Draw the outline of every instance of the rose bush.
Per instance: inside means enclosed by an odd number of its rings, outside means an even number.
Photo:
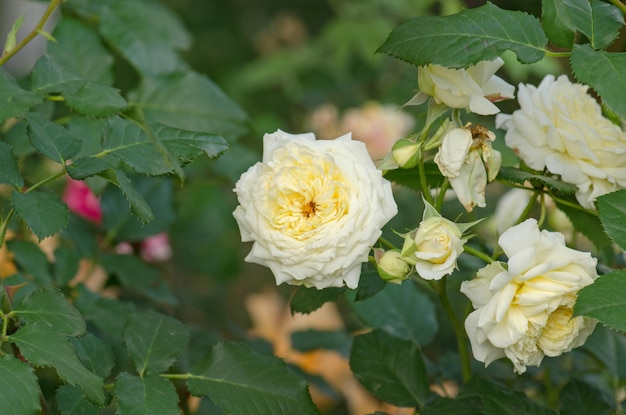
[[[603,116],[601,107],[594,98],[587,93],[588,87],[581,84],[573,83],[564,75],[557,77],[548,74],[538,86],[520,84],[518,94],[520,109],[510,114],[499,114],[496,118],[496,127],[506,129],[505,141],[528,166],[536,170],[548,169],[551,173],[561,175],[563,181],[577,186],[576,198],[581,205],[590,209],[594,209],[594,200],[599,196],[626,187],[626,133],[619,127]]]
[[[593,282],[597,276],[595,259],[588,253],[581,252],[567,247],[562,234],[539,229],[535,219],[528,219],[520,224],[510,228],[501,235],[498,241],[508,259],[508,266],[500,262],[494,262],[479,270],[476,278],[462,283],[461,290],[471,301],[475,310],[466,318],[465,327],[476,359],[488,365],[495,360],[506,357],[512,361],[516,372],[524,373],[527,366],[539,366],[544,356],[557,356],[583,344],[595,327],[595,321],[587,317],[572,317],[578,291]]]
[[[285,283],[319,288],[345,285],[355,289],[359,280],[362,262],[367,261],[370,249],[381,234],[381,228],[398,212],[389,184],[372,162],[364,143],[352,140],[349,134],[333,140],[316,140],[313,134],[292,135],[279,130],[264,136],[263,159],[242,175],[235,188],[239,203],[233,214],[238,223],[243,241],[254,241],[253,246],[245,260],[270,267],[278,284]]]

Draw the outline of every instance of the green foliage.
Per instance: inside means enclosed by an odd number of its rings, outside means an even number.
[[[67,225],[68,221],[69,212],[66,205],[60,200],[56,194],[46,190],[39,190],[31,192],[20,192],[13,190],[11,200],[16,213],[27,225],[31,230],[40,240],[59,232]]]
[[[569,24],[586,37],[593,49],[601,49],[606,47],[613,43],[618,36],[620,30],[624,24],[624,19],[622,14],[618,8],[612,5],[599,0],[568,0],[563,2],[563,6],[569,9]]]
[[[311,313],[329,301],[335,301],[340,295],[344,293],[346,289],[343,287],[332,287],[321,290],[299,286],[295,290],[290,302],[290,307],[292,314],[299,313]]]
[[[504,182],[522,185],[527,181],[536,187],[542,187],[544,186],[555,192],[565,194],[572,194],[576,192],[576,187],[570,184],[565,183],[552,177],[535,174],[522,170],[510,167],[502,167],[499,171],[497,179]]]
[[[0,122],[5,120],[10,117],[18,116],[27,111],[36,104],[42,101],[43,97],[39,92],[24,90],[18,86],[14,79],[1,68],[0,69]]]
[[[48,289],[38,289],[28,294],[12,311],[28,323],[42,323],[54,328],[58,332],[67,336],[80,336],[84,334],[86,330],[86,324],[81,314],[68,302],[63,294],[59,291]]]
[[[16,159],[11,146],[8,144],[0,142],[0,183],[10,185],[16,188],[20,188],[24,185],[24,181],[19,172]]]
[[[613,405],[605,400],[603,395],[593,386],[581,380],[575,379],[571,379],[563,389],[560,395],[560,412],[575,415],[607,415],[612,413]]]
[[[55,397],[57,406],[62,415],[99,415],[101,412],[100,408],[87,400],[79,387],[70,385],[63,385],[56,390]]]
[[[142,414],[152,414],[175,415],[179,414],[178,399],[175,389],[171,381],[155,375],[150,375],[142,377],[134,376],[127,373],[122,373],[117,378],[115,383],[114,394],[117,398],[118,402],[117,411],[117,415]]]
[[[11,356],[5,354],[0,359],[0,405],[3,409],[3,413],[10,415],[21,415],[35,413],[41,409],[39,398],[39,390],[37,382],[37,377],[31,367],[27,364]]]
[[[626,249],[626,225],[623,219],[626,214],[626,191],[622,190],[601,196],[596,201],[600,218],[603,228],[613,241],[619,245],[622,249]]]
[[[26,114],[27,126],[27,131],[31,145],[52,160],[64,165],[67,160],[75,156],[81,149],[82,145],[81,140],[73,136],[67,129],[52,122],[37,113]]]
[[[614,271],[601,276],[591,285],[585,287],[579,292],[575,307],[575,314],[592,317],[609,326],[617,330],[626,331],[626,323],[623,318],[624,313],[626,310],[626,286],[623,281],[626,281],[626,271]]]

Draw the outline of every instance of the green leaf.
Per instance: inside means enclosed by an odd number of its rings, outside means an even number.
[[[503,10],[489,2],[483,6],[471,9],[466,9],[457,14],[448,16],[422,16],[413,18],[395,28],[378,51],[395,57],[417,66],[422,66],[432,63],[454,68],[467,67],[484,60],[492,60],[498,57],[507,49],[515,52],[519,61],[526,64],[536,62],[542,59],[546,50],[547,38],[536,18],[524,12]]]
[[[571,415],[608,415],[612,413],[613,405],[605,400],[601,392],[590,384],[578,379],[571,379],[565,386],[559,395],[560,405],[560,413]]]
[[[385,172],[384,177],[388,180],[416,191],[422,191],[419,169],[417,168],[413,168],[411,169],[396,169]],[[434,162],[426,162],[424,165],[427,182],[431,188],[435,188],[441,186],[445,179]]]
[[[149,125],[155,136],[167,149],[176,159],[184,165],[192,161],[199,155],[203,153],[211,159],[215,159],[228,149],[228,145],[222,137],[216,134],[198,133],[170,127],[154,122]]]
[[[100,405],[104,404],[105,398],[102,379],[85,368],[78,358],[68,339],[62,334],[42,323],[31,323],[22,327],[10,336],[10,340],[18,346],[23,356],[31,363],[37,366],[51,367],[55,368],[60,378],[72,385],[80,386],[88,400]]]
[[[615,383],[622,379],[626,378],[626,337],[621,333],[602,325],[597,325],[593,333],[588,337],[583,346],[584,350],[603,364],[612,377]]]
[[[227,414],[319,415],[319,412],[311,400],[306,383],[288,369],[285,363],[277,357],[259,354],[251,350],[247,345],[229,342],[221,342],[211,348],[207,356],[192,368],[187,383],[189,391],[195,396],[207,396]]]
[[[569,197],[559,197],[554,199],[558,208],[566,214],[574,226],[575,230],[579,231],[591,241],[596,247],[598,251],[606,247],[611,245],[611,241],[605,232],[602,231],[602,225],[599,217],[584,210],[573,207],[578,203],[573,196]]]
[[[3,415],[19,415],[38,414],[41,409],[39,396],[40,392],[37,377],[34,373],[32,368],[25,363],[9,355],[5,354],[0,357],[0,405]]]
[[[302,286],[298,286],[290,300],[290,308],[292,314],[299,313],[307,314],[316,310],[327,302],[334,301],[347,289],[344,287],[332,287],[320,290],[313,288],[309,288]]]
[[[81,140],[75,137],[65,128],[49,120],[38,113],[30,113],[25,116],[27,123],[27,131],[30,141],[33,146],[47,157],[63,165],[65,164],[66,160],[71,158],[79,152],[82,146]]]
[[[57,41],[47,43],[47,51],[60,65],[69,69],[85,79],[109,86],[113,81],[112,67],[114,60],[112,56],[103,45],[97,33],[92,29],[80,21],[66,16],[56,25],[52,34]]]
[[[137,311],[132,303],[116,299],[105,298],[91,291],[83,285],[77,285],[78,296],[74,304],[88,322],[94,325],[106,338],[121,339],[124,327],[129,316]]]
[[[113,393],[117,396],[117,415],[176,415],[180,414],[180,410],[178,406],[178,396],[172,382],[164,378],[154,375],[139,377],[126,373],[121,373],[116,380]]]
[[[81,362],[92,372],[105,379],[111,372],[115,366],[115,357],[109,344],[92,334],[88,332],[83,336],[71,339],[73,345]]]
[[[108,162],[101,158],[91,157],[86,157],[75,160],[72,164],[66,166],[67,173],[74,179],[79,180],[83,180],[87,178],[103,172],[112,167]]]
[[[482,402],[478,399],[466,399],[436,398],[425,406],[420,413],[420,415],[485,415],[482,408]]]
[[[621,331],[626,332],[626,319],[624,318],[626,311],[626,271],[612,271],[599,277],[593,283],[579,291],[574,310],[575,315],[580,315],[592,317],[613,328]]]
[[[405,340],[411,340],[423,346],[431,342],[439,329],[434,305],[428,296],[416,288],[413,282],[407,281],[401,285],[395,284],[389,284],[381,291],[369,299],[362,301],[352,301],[351,306],[363,322],[374,329],[381,330],[395,337]]]
[[[62,415],[98,415],[101,413],[101,409],[86,400],[80,388],[76,386],[68,385],[63,385],[58,388],[55,394],[55,399],[57,407]]]
[[[594,49],[601,49],[610,45],[617,37],[621,28],[624,24],[624,20],[622,14],[618,8],[610,4],[597,0],[566,0],[562,2],[569,10],[571,20],[575,28],[585,35]]]
[[[127,107],[127,101],[120,95],[120,91],[111,87],[90,82],[86,82],[78,88],[72,93],[65,93],[64,95],[67,106],[79,114],[87,116],[102,117],[109,116],[119,113]]]
[[[147,373],[157,374],[166,371],[173,363],[183,350],[189,340],[190,332],[184,324],[173,318],[149,310],[143,313],[131,316],[125,328],[123,336],[128,348],[130,358],[140,375]]]
[[[24,272],[33,276],[38,285],[43,286],[52,286],[52,278],[50,274],[50,267],[46,255],[33,242],[25,240],[12,240],[7,242],[8,248],[14,255],[17,263]]]
[[[61,292],[53,289],[42,288],[34,291],[24,298],[18,306],[14,308],[13,312],[29,323],[42,323],[47,325],[59,333],[69,336],[79,336],[84,334],[86,330],[86,324],[81,314],[67,300]]]
[[[102,256],[101,263],[107,272],[116,275],[122,286],[131,291],[137,292],[157,301],[173,304],[177,304],[177,299],[172,295],[166,282],[161,276],[157,268],[144,262],[139,258],[133,255],[119,255],[107,254]]]
[[[343,356],[348,356],[352,345],[352,337],[345,330],[331,331],[306,330],[293,332],[291,336],[292,347],[296,350],[305,352],[320,349],[334,350],[340,352]]]
[[[154,215],[151,208],[142,196],[133,186],[131,181],[122,169],[110,169],[100,173],[99,175],[118,187],[130,205],[130,208],[133,214],[135,214],[142,224],[148,223],[154,219]],[[119,222],[120,217],[115,219]],[[118,210],[117,214],[121,214]],[[105,215],[105,222],[107,218]]]
[[[626,119],[626,100],[623,99],[623,91],[626,90],[626,52],[616,53],[617,52],[595,51],[588,45],[575,45],[570,58],[572,69],[577,79],[581,82],[589,85],[599,94],[605,104],[622,119]]]
[[[517,415],[522,414],[545,415],[556,415],[555,412],[541,406],[533,401],[523,392],[514,390],[497,382],[476,376],[474,376],[468,383],[463,386],[458,398],[480,397],[483,403],[482,415]]]
[[[87,81],[83,78],[69,69],[59,64],[55,59],[48,55],[44,55],[35,62],[31,76],[32,89],[39,92],[46,93],[72,93]]]
[[[77,275],[79,268],[80,254],[75,250],[65,245],[61,245],[54,251],[54,256],[55,260],[53,266],[55,281],[57,286],[63,286],[68,285],[71,280]]]
[[[367,334],[355,337],[350,357],[350,367],[355,376],[372,394],[385,401],[397,406],[419,408],[424,405],[430,393],[429,387],[430,383],[419,346],[413,342],[396,338],[382,331],[376,330]]]
[[[19,189],[24,186],[24,181],[19,172],[15,155],[11,146],[4,142],[0,142],[0,184],[7,184]]]
[[[190,131],[194,131],[221,135],[230,141],[248,132],[247,115],[239,105],[228,97],[218,86],[205,76],[192,71],[186,71],[169,77],[149,78],[144,79],[138,90],[130,94],[130,100],[142,110],[149,121],[155,121],[172,127]]]
[[[626,216],[626,190],[619,191],[603,195],[597,198],[596,204],[602,225],[604,229],[614,242],[618,244],[621,248],[626,250],[626,225],[623,220]]]
[[[111,46],[115,49],[144,76],[152,77],[162,74],[167,74],[187,69],[187,65],[178,57],[176,50],[186,49],[191,43],[191,39],[184,26],[177,16],[169,10],[157,3],[145,1],[114,1],[102,10],[99,19],[99,31]],[[141,19],[136,18],[141,15]]]
[[[569,49],[572,47],[576,34],[576,29],[572,21],[571,8],[571,3],[567,0],[544,0],[542,3],[542,16],[541,21],[543,30],[547,35],[551,43],[560,47]]]
[[[40,240],[59,232],[67,225],[69,217],[69,211],[67,207],[59,198],[56,194],[46,190],[40,190],[24,193],[12,190],[12,202],[16,213],[28,226],[31,230]]]
[[[0,122],[2,122],[8,118],[19,116],[29,110],[29,109],[43,100],[43,96],[38,93],[25,90],[19,87],[13,78],[0,67]]]
[[[576,186],[571,185],[550,177],[537,174],[533,174],[525,171],[510,167],[502,167],[499,172],[497,178],[500,181],[522,185],[527,181],[528,181],[535,186],[540,187],[547,187],[556,192],[563,194],[574,194],[577,190]]]

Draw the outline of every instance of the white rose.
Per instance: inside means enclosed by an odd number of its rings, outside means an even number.
[[[292,135],[279,130],[264,136],[263,159],[242,175],[235,188],[239,203],[233,214],[238,223],[243,241],[255,241],[246,261],[270,267],[278,284],[285,283],[319,288],[346,285],[351,288],[357,287],[360,276],[361,263],[367,261],[369,250],[381,234],[381,229],[397,212],[390,184],[374,166],[364,143],[352,140],[348,134],[333,140],[316,140],[313,134]]]
[[[505,63],[500,57],[492,61],[482,61],[471,67],[463,69],[454,69],[432,64],[418,68],[418,83],[422,94],[432,96],[437,103],[442,103],[452,108],[463,108],[475,113],[483,115],[497,114],[499,110],[492,102],[514,98],[514,87],[493,74]]]
[[[496,118],[496,126],[507,130],[505,137],[506,144],[513,149],[526,164],[536,170],[548,169],[551,173],[560,175],[563,181],[577,186],[576,198],[583,207],[593,209],[595,199],[599,196],[621,188],[626,188],[626,132],[603,116],[600,105],[588,94],[586,85],[571,83],[564,74],[558,78],[548,74],[538,87],[520,84],[518,95],[520,109],[510,114],[499,114]]]
[[[457,267],[457,259],[463,251],[463,246],[467,240],[461,238],[462,232],[457,224],[449,220],[439,216],[433,216],[423,220],[420,224],[414,237],[416,262],[415,267],[418,274],[423,278],[429,280],[440,280],[444,275],[451,274]]]
[[[510,228],[499,237],[499,244],[508,258],[508,270],[501,262],[495,262],[479,270],[475,279],[461,283],[461,290],[471,301],[475,309],[466,319],[465,327],[472,346],[474,357],[487,365],[505,356],[513,362],[516,372],[523,373],[527,366],[539,366],[544,356],[557,356],[583,344],[595,326],[595,321],[586,317],[572,317],[577,294],[580,289],[592,283],[597,276],[596,261],[590,254],[567,248],[562,234],[539,229],[536,220],[528,219],[520,224]]]

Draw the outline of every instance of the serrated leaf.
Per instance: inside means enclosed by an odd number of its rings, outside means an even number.
[[[619,191],[603,195],[597,198],[596,204],[602,225],[606,232],[617,245],[626,251],[626,225],[623,220],[626,216],[626,190]]]
[[[307,314],[313,312],[327,302],[336,300],[346,289],[345,287],[332,287],[320,290],[313,288],[309,288],[302,286],[298,286],[295,290],[294,294],[291,298],[290,303],[291,314],[300,313]]]
[[[100,158],[92,157],[86,157],[75,160],[72,164],[65,166],[69,176],[77,180],[83,180],[105,171],[112,167],[108,162]]]
[[[395,57],[417,66],[422,66],[432,63],[453,68],[467,67],[484,60],[492,60],[500,56],[505,50],[511,50],[516,53],[518,60],[522,63],[532,63],[541,60],[546,52],[547,38],[538,19],[524,12],[503,10],[489,2],[483,6],[471,9],[466,9],[457,14],[448,16],[422,16],[413,18],[395,28],[378,51]]]
[[[388,284],[384,289],[367,300],[355,302],[351,301],[351,306],[364,323],[373,328],[381,330],[395,337],[405,340],[411,340],[422,346],[426,345],[432,341],[439,328],[434,305],[429,297],[417,289],[412,281],[406,281],[402,285],[394,284]]]
[[[576,34],[576,30],[572,20],[570,4],[568,0],[544,0],[542,3],[542,16],[541,21],[543,30],[547,35],[551,43],[557,46],[568,49],[572,47]]]
[[[603,399],[602,393],[590,384],[578,379],[571,379],[564,387],[559,395],[560,405],[560,413],[571,415],[608,415],[612,413],[613,405],[609,402]]]
[[[170,127],[154,122],[149,125],[156,137],[178,161],[184,165],[192,161],[199,155],[203,153],[211,159],[215,159],[228,149],[228,145],[224,139],[219,135],[188,131]]]
[[[189,340],[190,332],[184,324],[173,318],[149,310],[143,313],[132,316],[127,323],[123,336],[128,348],[130,358],[140,375],[147,373],[156,374],[166,371],[173,363],[183,350]]]
[[[99,175],[119,188],[130,205],[131,210],[143,224],[150,222],[155,218],[150,207],[142,196],[136,191],[127,175],[121,169],[110,169],[100,173]]]
[[[498,173],[497,180],[522,185],[527,181],[536,186],[545,186],[554,191],[564,194],[573,194],[577,191],[577,187],[563,182],[554,178],[537,174],[530,173],[525,171],[510,167],[502,167]]]
[[[185,72],[165,77],[144,79],[139,88],[130,94],[130,100],[143,111],[148,121],[155,121],[168,126],[185,130],[221,135],[230,141],[248,132],[247,115],[239,105],[231,99],[213,82],[205,76],[192,71]]]
[[[75,137],[65,128],[49,120],[38,113],[30,113],[25,116],[27,123],[27,131],[30,143],[39,151],[52,160],[64,165],[67,159],[71,158],[79,152],[82,146],[81,140]]]
[[[623,93],[626,89],[626,52],[616,53],[618,52],[595,51],[588,45],[575,45],[570,58],[572,69],[577,79],[581,82],[589,85],[599,94],[605,104],[622,119],[626,119],[626,100],[623,99]]]
[[[131,303],[116,299],[105,298],[91,291],[82,284],[77,286],[78,295],[75,299],[74,304],[88,322],[92,324],[105,336],[115,339],[121,339],[124,327],[128,317],[136,311],[135,306]]]
[[[0,405],[3,415],[20,415],[37,414],[41,409],[39,397],[40,393],[37,377],[30,366],[23,362],[9,355],[6,354],[0,357]]]
[[[15,155],[12,148],[9,144],[0,141],[0,183],[10,185],[16,188],[20,188],[24,186],[24,181],[19,172]]]
[[[113,393],[117,396],[117,415],[176,415],[180,414],[180,410],[178,406],[178,396],[172,382],[164,378],[154,375],[139,377],[126,373],[122,373],[117,377]]]
[[[566,0],[562,2],[569,10],[572,22],[575,28],[585,35],[594,49],[601,49],[610,45],[617,37],[621,28],[624,24],[624,19],[622,14],[618,8],[610,4],[597,0]]]
[[[63,385],[56,390],[55,397],[56,405],[62,415],[98,415],[101,413],[101,409],[88,401],[84,396],[80,388],[76,386],[68,385]]]
[[[626,271],[619,270],[610,272],[599,277],[592,284],[585,287],[579,291],[573,314],[592,317],[609,326],[626,333],[626,320],[624,316],[626,312]]]
[[[590,240],[594,244],[598,251],[611,244],[611,240],[606,233],[602,231],[602,225],[599,217],[588,212],[574,207],[577,203],[574,197],[570,196],[571,197],[564,197],[554,198],[556,204],[559,209],[565,213],[574,226],[575,230],[580,232]]]
[[[42,323],[47,325],[59,333],[69,336],[79,336],[84,334],[86,330],[86,324],[81,314],[67,300],[61,292],[53,289],[42,288],[32,292],[20,302],[18,306],[14,308],[13,312],[29,323]]]
[[[69,69],[60,65],[55,59],[48,55],[44,55],[35,62],[31,76],[32,89],[39,92],[48,93],[72,93],[87,81]]]
[[[57,286],[63,286],[68,285],[71,280],[77,275],[79,268],[80,255],[76,250],[64,245],[60,245],[54,252],[54,261],[53,268],[55,280]]]
[[[37,366],[51,367],[55,368],[60,378],[72,385],[80,386],[88,400],[100,405],[104,404],[105,398],[102,379],[85,368],[78,358],[68,339],[62,334],[42,323],[31,323],[22,327],[9,337],[10,341],[14,342],[19,348],[23,356],[31,363]]]
[[[40,240],[59,232],[67,225],[69,218],[69,211],[67,207],[59,198],[56,194],[46,190],[38,190],[24,193],[12,190],[12,202],[16,213],[28,226],[31,230]]]
[[[0,122],[12,117],[20,116],[36,104],[43,100],[43,95],[36,92],[28,91],[20,88],[12,77],[1,68],[0,69]]]
[[[120,95],[120,91],[111,87],[90,82],[86,82],[78,88],[72,93],[65,93],[64,96],[66,103],[70,108],[81,115],[99,117],[111,116],[120,112],[127,107],[127,101]]]
[[[416,191],[422,191],[419,168],[413,168],[411,169],[397,169],[386,171],[384,177],[388,180]],[[431,188],[435,188],[441,186],[445,179],[434,162],[426,162],[424,165],[427,183]]]
[[[430,393],[429,387],[430,383],[419,347],[416,343],[394,337],[382,331],[374,331],[367,334],[355,337],[350,357],[350,367],[355,376],[372,394],[385,401],[397,406],[419,408],[424,405]]]
[[[156,301],[165,302],[171,304],[176,304],[177,300],[171,293],[167,284],[160,274],[158,268],[144,262],[138,257],[131,255],[118,255],[108,254],[101,257],[101,262],[106,271],[117,276],[123,287],[127,289],[141,294]]]
[[[16,262],[25,273],[32,275],[37,283],[41,286],[52,286],[52,281],[49,264],[46,255],[33,242],[25,240],[11,240],[7,242],[9,250],[13,253]]]
[[[239,343],[221,342],[211,348],[207,356],[190,370],[190,377],[187,382],[189,391],[195,396],[207,396],[227,414],[320,415],[311,399],[305,381],[291,372],[283,361],[276,357],[257,353],[253,351],[246,345]]]
[[[115,357],[109,344],[99,338],[88,332],[83,336],[71,340],[74,347],[80,360],[90,371],[103,378],[107,377],[115,366]]]
[[[533,401],[522,391],[513,390],[509,387],[485,378],[474,376],[470,381],[463,386],[458,398],[469,398],[479,396],[483,403],[483,410],[480,414],[487,415],[517,415],[522,414],[545,415],[556,415],[555,412],[538,404]]]

